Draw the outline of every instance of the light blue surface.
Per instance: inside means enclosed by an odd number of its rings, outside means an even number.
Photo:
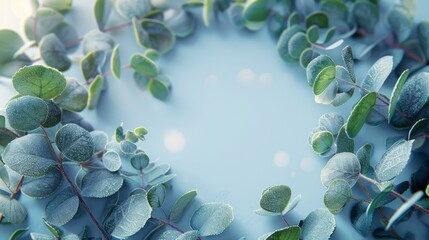
[[[324,188],[320,182],[320,171],[326,162],[313,154],[307,142],[309,132],[317,125],[318,118],[325,112],[336,111],[347,117],[353,102],[337,109],[315,103],[311,89],[307,85],[304,70],[298,65],[286,65],[277,55],[274,39],[264,30],[256,34],[234,29],[225,21],[207,29],[199,25],[196,34],[185,40],[178,40],[175,49],[158,62],[163,73],[171,77],[173,85],[173,95],[167,103],[160,102],[136,87],[130,71],[124,72],[121,82],[108,77],[108,89],[96,111],[86,111],[82,114],[95,128],[111,134],[115,127],[124,121],[125,130],[144,125],[150,131],[146,141],[142,146],[152,159],[159,158],[161,162],[171,164],[172,171],[178,175],[173,182],[172,199],[191,189],[198,189],[200,202],[222,201],[233,205],[235,213],[235,220],[222,237],[211,239],[236,239],[242,236],[253,239],[284,225],[280,218],[261,217],[252,212],[258,207],[260,193],[269,185],[286,184],[292,188],[293,195],[302,194],[302,200],[295,210],[287,217],[290,223],[296,224],[313,210],[323,206]],[[73,9],[67,16],[68,21],[80,27],[80,35],[96,27],[91,14],[93,1],[75,0]],[[381,156],[385,144],[383,136],[394,136],[395,132],[386,127],[376,127],[365,126],[357,139],[357,147],[369,141],[375,144],[377,149],[373,161]],[[144,51],[136,45],[131,28],[126,28],[111,34],[121,46],[121,59],[125,64],[134,51]],[[21,196],[29,211],[28,221],[22,226],[31,225],[31,231],[46,232],[40,221],[46,200],[34,201]],[[332,239],[361,239],[360,235],[351,227],[349,220],[350,206],[344,212],[336,217],[337,227]],[[8,98],[14,95],[10,83],[3,79],[0,83],[0,103],[3,107]],[[66,225],[66,229],[78,233],[84,224],[89,223],[86,216],[82,216]],[[419,0],[418,19],[424,19],[424,9],[429,9],[428,1]],[[4,239],[13,231],[14,227],[0,225],[0,239]],[[81,74],[76,65],[64,75],[80,78]],[[358,79],[362,79],[368,68],[368,64],[357,68]],[[189,224],[184,220],[180,225],[185,229],[189,229]],[[125,21],[115,17],[110,24]],[[87,200],[95,206],[103,201]],[[177,144],[176,138],[180,142],[182,136],[184,140],[184,145]],[[401,226],[400,234],[405,233],[405,228]],[[101,217],[100,211],[96,211],[96,216]],[[177,148],[177,153],[168,149]],[[419,225],[415,229],[425,229]],[[10,26],[16,27],[16,22]]]

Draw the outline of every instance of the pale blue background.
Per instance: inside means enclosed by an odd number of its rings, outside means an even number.
[[[302,200],[296,209],[287,216],[290,223],[296,224],[314,209],[323,207],[324,188],[320,182],[320,171],[326,161],[313,154],[307,143],[308,134],[317,124],[318,119],[324,112],[337,111],[347,117],[353,101],[338,109],[328,106],[316,104],[311,90],[307,85],[304,70],[298,65],[286,65],[277,55],[274,39],[264,30],[257,33],[251,33],[233,28],[226,22],[206,28],[199,24],[196,34],[185,40],[178,40],[175,49],[159,61],[161,71],[171,77],[173,84],[172,98],[165,104],[136,88],[130,71],[124,72],[121,81],[108,77],[109,88],[97,111],[86,111],[82,114],[98,129],[106,131],[110,135],[116,126],[123,122],[126,129],[144,125],[150,132],[145,143],[141,145],[153,159],[159,158],[161,162],[171,164],[172,170],[177,176],[173,182],[172,198],[191,189],[198,189],[199,202],[222,201],[233,205],[236,219],[223,236],[214,239],[236,239],[243,236],[253,239],[284,225],[280,218],[261,217],[252,212],[258,207],[260,193],[269,185],[286,184],[292,188],[293,195],[302,194]],[[79,27],[80,36],[95,27],[92,12],[93,1],[76,0],[72,11],[66,15],[66,20]],[[357,139],[357,148],[368,141],[375,143],[377,151],[373,159],[378,159],[384,149],[384,137],[398,135],[385,126],[380,128],[365,126]],[[133,52],[144,52],[136,44],[130,27],[112,33],[113,38],[121,45],[121,62],[126,63]],[[33,201],[21,196],[29,211],[29,217],[24,225],[32,225],[32,231],[46,232],[40,221],[46,201]],[[350,205],[336,219],[338,224],[333,239],[361,239],[360,235],[350,226],[349,217]],[[1,0],[1,27],[19,29],[19,19],[14,16],[8,0]],[[164,143],[171,131],[181,133],[185,141],[184,148],[177,152],[170,152]],[[0,82],[0,101],[1,107],[14,92],[9,81],[3,78]],[[65,225],[67,229],[78,233],[87,219],[86,215]],[[417,19],[428,19],[424,11],[429,9],[429,1],[419,0]],[[4,239],[13,231],[14,227],[0,225],[0,239]],[[79,69],[75,66],[65,75],[81,78]],[[368,67],[368,63],[357,70],[358,79],[362,79]],[[239,73],[244,69],[248,69],[247,81],[243,81]],[[415,224],[415,232],[427,232],[423,225]],[[279,164],[274,163],[275,155],[280,152],[283,160]],[[110,24],[124,22],[115,15]],[[183,221],[180,226],[189,230],[188,221]],[[407,227],[402,226],[398,229],[402,235]],[[100,211],[96,211],[96,216],[101,217]]]

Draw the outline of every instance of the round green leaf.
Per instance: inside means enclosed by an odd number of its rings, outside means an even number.
[[[350,216],[353,227],[364,237],[368,235],[371,230],[372,222],[372,218],[374,218],[370,215],[366,215],[366,210],[368,207],[368,203],[364,202],[359,202],[353,206]]]
[[[310,86],[313,86],[319,73],[325,68],[331,66],[335,66],[335,63],[329,56],[325,55],[320,55],[311,61],[308,65],[306,69],[307,80]]]
[[[307,29],[307,33],[306,34],[308,42],[313,43],[314,43],[318,40],[319,36],[319,29],[317,25],[313,25]]]
[[[203,11],[202,13],[204,25],[208,27],[210,24],[210,18],[212,10],[212,4],[213,6],[212,0],[202,0],[203,2]]]
[[[217,235],[222,233],[232,222],[234,218],[232,206],[224,203],[209,203],[203,205],[198,209],[196,210],[191,218],[190,222],[191,228],[198,231],[200,236],[204,237],[209,236]]]
[[[147,199],[147,196],[145,192],[141,193],[130,195],[127,199],[114,209],[114,211],[105,219],[104,224],[104,228],[114,237],[121,239],[123,239],[133,235],[139,231],[140,229],[144,227],[147,221],[151,216],[152,209]]]
[[[331,113],[326,113],[322,115],[319,119],[319,126],[322,127],[328,131],[335,135],[337,135],[341,128],[344,124],[344,118],[340,114],[333,112],[329,112]]]
[[[427,21],[423,21],[419,23],[417,27],[417,31],[418,39],[420,43],[420,45],[425,54],[427,60],[428,58],[429,60],[429,22]]]
[[[366,95],[360,99],[360,101],[354,106],[346,124],[346,132],[349,137],[352,138],[356,137],[359,132],[363,126],[368,116],[375,104],[377,99],[377,93],[373,92],[371,92]]]
[[[134,54],[131,58],[130,66],[136,71],[149,77],[155,77],[157,76],[159,72],[158,67],[155,62],[154,62],[149,58],[141,54]]]
[[[301,53],[299,61],[301,66],[305,69],[312,60],[321,55],[320,54],[320,53],[311,49],[312,48],[307,48]]]
[[[346,22],[348,19],[348,14],[349,10],[347,5],[342,1],[334,0],[325,0],[320,3],[320,9],[324,12],[325,12],[331,21],[330,22],[335,25],[336,23],[341,22]]]
[[[308,240],[328,240],[333,232],[335,228],[336,224],[334,215],[327,210],[321,208],[313,211],[306,217],[302,226],[301,233],[301,238]]]
[[[352,191],[350,186],[345,180],[341,179],[337,179],[332,181],[324,195],[324,202],[325,206],[329,209],[329,211],[335,214],[340,212],[352,196]]]
[[[17,32],[7,29],[3,29],[1,30],[0,31],[0,64],[4,64],[10,61],[14,58],[15,53],[24,45],[24,42]]]
[[[97,75],[101,74],[101,70],[105,63],[106,59],[106,52],[104,51],[91,51],[80,60],[80,68],[85,80],[94,79]]]
[[[51,8],[45,7],[39,7],[36,12],[35,16],[31,16],[27,18],[24,28],[26,36],[30,40],[36,40],[36,42],[40,42],[43,37],[50,33],[54,33],[57,28],[60,27],[64,19],[63,15],[59,12]],[[37,19],[36,23],[33,19]],[[36,39],[33,37],[36,36]],[[36,33],[33,32],[36,31]]]
[[[2,213],[3,217],[2,223],[11,223],[15,225],[19,225],[20,224],[26,219],[27,215],[27,211],[25,207],[18,201],[15,199],[10,199],[9,196],[4,195],[0,192],[0,213]]]
[[[23,95],[30,95],[38,97],[44,99],[50,99],[55,97],[63,91],[66,86],[66,80],[62,74],[57,70],[52,68],[39,65],[35,65],[31,66],[27,66],[22,68],[13,76],[12,81],[14,87],[16,91]]]
[[[260,200],[260,204],[261,208],[269,212],[277,213],[281,213],[286,207],[289,202],[291,195],[291,190],[288,186],[284,185],[278,185],[267,188],[263,192]]]
[[[278,52],[280,56],[285,62],[290,63],[294,63],[298,60],[294,58],[289,54],[289,42],[292,37],[297,33],[304,32],[304,30],[301,26],[297,25],[292,25],[294,26],[289,27],[282,32],[276,46]]]
[[[166,100],[168,98],[169,94],[169,89],[167,85],[163,82],[157,79],[150,80],[147,86],[148,91],[156,98],[162,101]]]
[[[330,66],[323,68],[316,77],[313,87],[313,92],[315,95],[319,95],[323,93],[335,79],[336,77],[336,67],[334,66]]]
[[[354,139],[350,139],[346,133],[345,128],[346,126],[344,125],[340,130],[337,136],[337,142],[336,140],[337,148],[337,153],[346,152],[352,152],[353,154],[355,145]]]
[[[9,123],[12,128],[23,131],[29,131],[37,128],[45,122],[48,116],[48,106],[45,101],[39,98],[31,96],[24,96],[12,100],[7,104],[6,109],[6,115]]]
[[[329,187],[334,180],[339,179],[345,180],[352,188],[357,180],[359,176],[361,168],[359,161],[354,153],[344,152],[335,155],[329,160],[321,172],[321,179],[322,183],[325,187]]]
[[[111,2],[107,0],[96,0],[94,6],[94,14],[97,24],[97,25],[100,30],[104,29],[110,15],[111,9]]]
[[[311,46],[307,39],[306,33],[298,32],[291,37],[289,41],[288,46],[289,53],[292,58],[299,59],[300,56],[303,51]]]
[[[327,15],[323,12],[314,12],[306,17],[305,21],[307,28],[309,28],[314,25],[315,25],[321,28],[325,28],[329,27],[329,20]]]
[[[21,175],[38,178],[45,175],[57,166],[57,162],[53,158],[52,153],[48,144],[47,139],[43,135],[35,134],[31,134],[18,138],[14,140],[8,145],[3,153],[3,160],[9,168]]]
[[[119,191],[123,184],[124,179],[117,173],[112,173],[106,170],[95,170],[91,171],[84,176],[82,180],[81,195],[86,197],[103,198],[110,196],[114,194]]]
[[[166,191],[166,187],[164,185],[160,184],[155,186],[154,186],[148,190],[147,195],[148,201],[152,208],[157,208],[161,207],[164,202],[165,198]]]
[[[244,26],[246,22],[246,21],[243,17],[243,15],[244,5],[240,3],[232,3],[228,10],[228,16],[230,21],[235,27],[239,27],[240,28]]]
[[[114,47],[111,58],[110,63],[111,70],[114,77],[119,80],[120,79],[121,71],[121,63],[119,53],[119,44],[118,44]]]
[[[26,177],[21,187],[21,191],[26,195],[33,198],[44,198],[48,197],[54,193],[58,189],[61,184],[62,176],[59,171],[53,171],[40,178],[32,178]]]
[[[118,171],[121,167],[121,159],[118,153],[117,153],[113,151],[106,151],[108,152],[104,153],[102,159],[103,163],[107,170],[111,171],[112,172]]]
[[[272,5],[272,1],[270,0],[249,0],[248,2],[247,0],[243,10],[243,18],[247,20],[247,21],[256,22],[260,22],[266,20],[266,19],[269,15]]]
[[[104,150],[108,140],[108,137],[106,133],[104,132],[95,130],[95,131],[90,132],[94,145],[94,152],[98,152]]]
[[[85,161],[91,158],[93,154],[94,144],[91,137],[90,133],[81,127],[75,124],[66,124],[58,130],[55,136],[55,143],[62,154],[67,158],[74,161],[81,162]]]
[[[53,198],[47,204],[45,210],[47,221],[54,225],[61,226],[69,222],[76,214],[78,210],[79,206],[79,199],[75,194],[70,188],[66,188],[60,192]]]
[[[40,55],[44,62],[49,66],[57,69],[60,71],[65,71],[69,69],[71,65],[71,61],[67,55],[66,49],[63,44],[55,34],[51,33],[43,37],[39,45]]]
[[[332,146],[334,142],[334,137],[332,133],[327,131],[321,131],[314,133],[311,138],[311,144],[313,151],[314,151],[319,154],[321,154],[327,152]]]
[[[397,142],[387,150],[375,167],[375,172],[378,179],[383,182],[392,180],[400,174],[407,164],[411,154],[413,140],[407,141],[403,140]]]
[[[80,112],[84,110],[87,104],[88,98],[88,90],[82,85],[74,78],[66,78],[66,86],[64,90],[56,97],[53,100],[57,105],[63,109],[74,112]]]

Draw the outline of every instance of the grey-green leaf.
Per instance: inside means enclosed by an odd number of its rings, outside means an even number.
[[[104,153],[102,159],[103,163],[107,170],[111,171],[112,172],[118,171],[121,167],[121,159],[119,155],[119,154],[114,151],[106,151],[108,152]]]
[[[130,64],[133,69],[137,72],[141,73],[149,77],[155,77],[157,76],[159,72],[158,67],[155,62],[152,61],[152,60],[145,56],[141,54],[134,54],[131,58]]]
[[[171,212],[169,218],[172,222],[179,222],[182,217],[184,213],[184,212],[197,195],[197,191],[196,190],[192,190],[182,195],[174,204],[171,210]]]
[[[52,153],[46,138],[42,135],[36,134],[31,134],[18,138],[12,141],[6,148],[3,154],[3,160],[9,168],[18,173],[25,176],[33,177],[37,178],[45,175],[52,170],[57,166],[57,162],[53,158]]]
[[[76,214],[79,207],[79,199],[75,194],[70,188],[66,188],[55,196],[46,206],[45,211],[47,220],[54,225],[61,226],[65,224],[71,220]]]
[[[260,204],[261,208],[269,212],[277,213],[281,213],[286,207],[289,202],[291,195],[291,190],[288,186],[284,185],[277,185],[270,187],[266,188],[263,192],[260,200]]]
[[[50,196],[58,189],[61,184],[62,176],[59,171],[53,171],[40,178],[32,178],[26,177],[23,182],[21,189],[22,193],[33,198],[45,198]]]
[[[403,42],[411,35],[414,22],[414,19],[407,9],[401,6],[396,6],[389,10],[387,14],[387,23],[390,28],[395,34],[398,42],[401,43]]]
[[[24,67],[14,74],[12,81],[14,87],[16,91],[23,95],[30,95],[38,97],[44,99],[50,99],[55,97],[63,91],[66,86],[66,80],[62,74],[56,69],[39,65],[33,65]]]
[[[209,236],[217,235],[222,233],[232,222],[234,218],[233,210],[231,206],[227,204],[223,203],[210,203],[202,205],[199,209],[196,210],[191,218],[190,222],[191,228],[198,231],[200,236],[204,237]]]
[[[46,103],[41,99],[36,97],[30,96],[23,96],[12,100],[7,103],[6,109],[6,113],[7,119],[11,127],[18,130],[24,131],[28,131],[36,129],[46,121],[48,114],[48,107]]]
[[[373,152],[373,146],[370,144],[365,144],[365,145],[358,149],[358,150],[356,153],[357,156],[361,166],[361,173],[364,174],[368,173],[371,168],[370,164],[370,160]]]
[[[334,215],[327,210],[321,208],[313,211],[306,217],[302,226],[301,233],[301,238],[308,240],[328,240],[333,232],[335,228],[336,224],[335,220]]]
[[[84,176],[82,180],[81,195],[87,197],[100,198],[104,198],[112,195],[119,191],[123,184],[124,180],[118,173],[113,173],[106,170],[97,170],[91,171]]]
[[[308,65],[306,70],[307,80],[310,86],[313,86],[314,82],[315,82],[318,75],[324,68],[331,66],[335,67],[335,63],[329,56],[325,55],[321,55],[312,60]]]
[[[334,137],[332,133],[328,131],[321,131],[314,133],[311,137],[311,144],[313,151],[314,151],[319,154],[322,154],[328,151],[332,146],[334,142]]]
[[[364,202],[357,202],[352,208],[350,215],[351,221],[353,226],[360,234],[364,236],[364,237],[368,235],[371,229],[373,216],[371,215],[366,215],[366,210],[368,207],[368,203]]]
[[[103,76],[99,75],[95,77],[95,78],[91,83],[89,88],[89,92],[87,105],[88,109],[92,110],[96,108],[100,99],[105,86],[105,80]]]
[[[65,71],[69,69],[71,65],[71,60],[68,58],[65,46],[60,40],[54,33],[50,33],[42,38],[39,45],[40,55],[44,62],[49,66],[59,70],[60,71]]]
[[[119,52],[119,44],[118,44],[114,47],[111,58],[110,63],[111,70],[114,77],[119,80],[120,79],[121,71],[121,64]]]
[[[272,233],[267,237],[263,240],[298,240],[301,233],[301,228],[297,226],[290,226],[285,228],[279,229]]]
[[[26,218],[27,216],[27,211],[23,205],[18,201],[15,199],[10,199],[9,196],[4,195],[0,192],[0,213],[4,214],[3,215],[3,218],[2,223],[11,223],[15,225],[21,224]]]
[[[388,123],[389,121],[389,124],[392,119],[395,112],[397,103],[399,99],[399,97],[403,87],[404,87],[406,81],[409,74],[409,70],[408,69],[403,72],[402,73],[395,84],[394,89],[393,87],[392,94],[390,99],[390,103],[388,109]]]
[[[330,211],[335,214],[340,212],[352,196],[352,191],[350,186],[345,180],[341,179],[336,179],[332,181],[324,195],[324,203],[325,205],[329,210]]]
[[[359,161],[354,153],[344,152],[335,155],[327,162],[326,166],[322,169],[321,174],[321,178],[322,184],[326,187],[330,186],[333,181],[337,179],[342,179],[346,181],[352,188],[357,180],[359,176],[361,168]]]
[[[101,30],[105,27],[111,12],[111,1],[107,0],[96,0],[94,6],[94,14],[98,28]]]
[[[368,72],[364,79],[362,83],[362,88],[366,89],[365,90],[361,89],[361,94],[363,95],[367,93],[368,91],[373,92],[378,92],[378,91],[381,87],[391,72],[393,68],[393,57],[391,56],[386,56],[377,60],[368,71]]]
[[[53,100],[58,106],[66,110],[74,112],[80,112],[84,110],[87,104],[88,98],[88,90],[74,78],[67,78],[66,81],[67,83],[65,89],[56,97]]]
[[[69,159],[74,161],[81,162],[85,161],[91,158],[93,154],[94,145],[90,133],[81,127],[75,124],[67,124],[60,128],[55,136],[55,143],[63,155]]]
[[[403,140],[397,142],[386,151],[382,158],[375,167],[375,172],[378,179],[382,182],[389,181],[393,179],[399,175],[405,167],[408,162],[409,158],[411,154],[412,147],[414,140],[407,141]]]
[[[123,202],[118,206],[113,211],[104,222],[104,226],[107,231],[114,237],[122,239],[133,235],[139,231],[140,229],[144,227],[147,221],[151,216],[152,209],[148,202],[146,193],[142,193],[136,194],[131,195]]]
[[[358,26],[362,28],[366,31],[370,33],[374,31],[375,27],[378,22],[380,17],[379,15],[379,11],[376,5],[373,3],[369,1],[356,1],[353,6],[352,9],[352,14]]]
[[[419,191],[415,193],[414,193],[412,197],[399,207],[389,220],[389,221],[385,229],[386,231],[389,230],[392,225],[393,224],[403,216],[407,210],[411,208],[415,203],[421,199],[424,194],[423,191]]]

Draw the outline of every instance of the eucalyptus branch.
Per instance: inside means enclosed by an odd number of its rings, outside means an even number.
[[[56,160],[58,164],[58,167],[60,172],[64,177],[68,183],[70,187],[76,196],[78,197],[79,201],[82,205],[89,216],[100,232],[106,240],[110,239],[109,235],[108,235],[98,222],[94,216],[92,212],[86,203],[81,195],[72,182],[64,168],[62,162],[62,154],[58,157],[54,149],[47,133],[44,127],[40,125],[40,127],[44,133],[48,144],[51,150],[53,156]]]
[[[185,233],[185,231],[176,226],[169,221],[168,220],[164,220],[153,215],[152,214],[151,218],[160,222],[164,224],[169,226],[170,227],[176,230],[177,231],[182,232],[180,233]]]
[[[287,220],[283,214],[280,215],[282,219],[286,224],[287,226],[291,226],[290,225]]]
[[[358,175],[363,179],[364,179],[370,183],[374,184],[375,185],[379,188],[380,188],[382,187],[381,183],[377,182],[377,181],[366,176],[362,174]],[[407,199],[400,194],[393,190],[389,192],[389,194],[399,199],[403,202],[405,202],[409,199]],[[413,207],[417,210],[421,211],[422,213],[427,214],[429,215],[429,210],[424,208],[417,204],[413,204]]]

